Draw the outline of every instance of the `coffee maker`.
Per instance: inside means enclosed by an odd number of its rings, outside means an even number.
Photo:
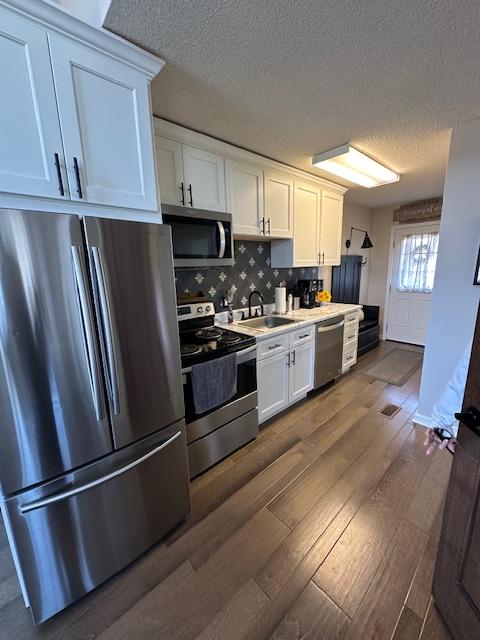
[[[319,305],[316,300],[318,292],[323,290],[323,280],[319,279],[311,279],[309,280],[298,280],[297,284],[297,288],[300,295],[300,306],[303,308],[313,308]]]

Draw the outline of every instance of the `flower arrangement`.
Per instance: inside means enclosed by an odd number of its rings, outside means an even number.
[[[317,294],[317,302],[321,305],[323,305],[331,302],[332,297],[330,292],[327,290],[323,290],[325,291],[319,291]]]

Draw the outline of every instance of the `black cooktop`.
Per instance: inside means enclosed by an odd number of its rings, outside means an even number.
[[[223,356],[235,352],[240,351],[254,345],[256,341],[254,337],[242,334],[212,325],[200,329],[184,331],[180,331],[180,339],[181,357],[182,369],[195,364]]]

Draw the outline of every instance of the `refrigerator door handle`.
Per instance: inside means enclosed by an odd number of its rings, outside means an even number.
[[[98,300],[100,309],[107,362],[108,375],[113,414],[117,416],[120,412],[118,383],[117,366],[114,339],[112,329],[111,314],[106,287],[104,271],[101,253],[99,247],[93,246],[91,249],[92,253],[95,277],[98,294]]]
[[[107,482],[114,478],[123,474],[141,464],[171,444],[181,436],[183,432],[179,431],[164,442],[152,450],[128,464],[110,473],[95,480],[62,492],[24,504],[19,507],[21,513],[23,514],[39,508],[45,507],[50,505],[73,497]]]
[[[93,324],[87,290],[85,282],[85,274],[79,246],[73,245],[71,248],[72,262],[75,281],[77,290],[81,319],[84,329],[84,345],[86,358],[89,371],[90,384],[91,388],[97,422],[103,420],[102,409],[102,395],[101,380],[99,370],[99,363],[97,357],[96,348],[94,342],[94,333]]]

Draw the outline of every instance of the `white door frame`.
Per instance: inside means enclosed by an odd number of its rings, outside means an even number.
[[[432,226],[436,224],[440,225],[440,220],[436,221],[431,221],[419,223],[406,224],[394,223],[391,228],[390,235],[389,255],[388,264],[388,275],[386,285],[386,290],[382,328],[382,339],[387,340],[387,332],[386,328],[389,314],[390,292],[392,284],[394,249],[394,244],[395,234],[398,229],[410,229],[414,230]]]

